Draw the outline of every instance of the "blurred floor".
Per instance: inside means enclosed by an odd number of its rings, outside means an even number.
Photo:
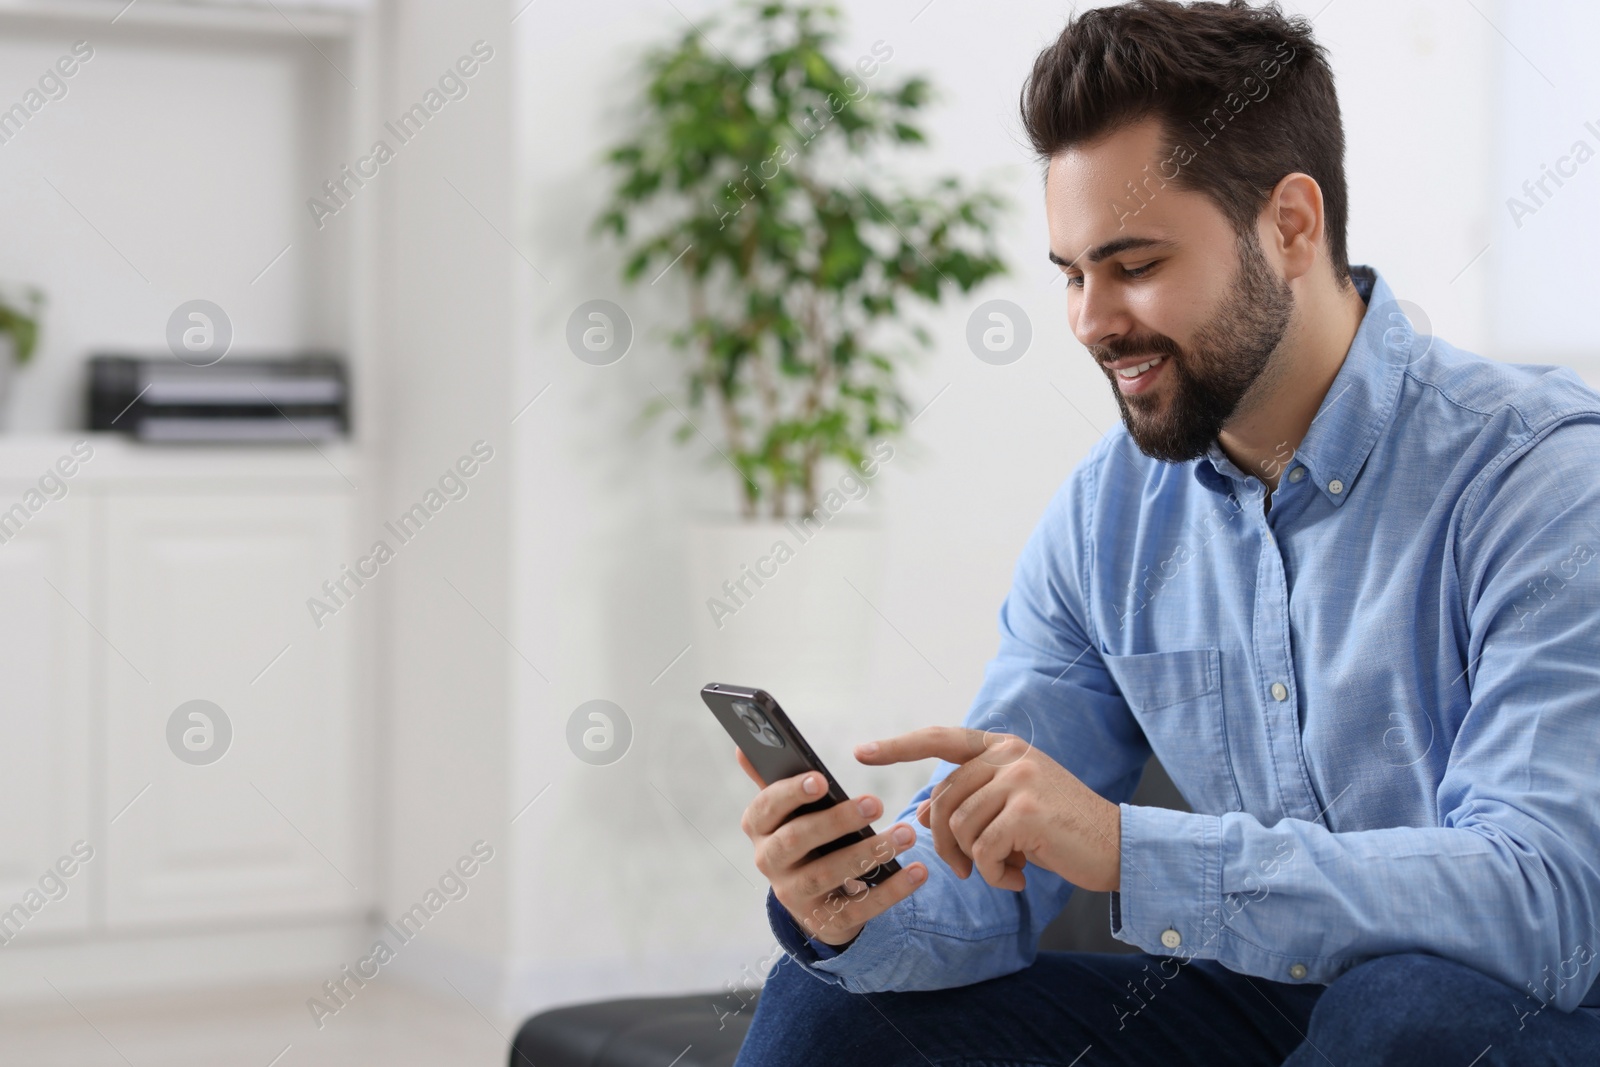
[[[423,1067],[499,1067],[508,1061],[508,1040],[516,1023],[478,1010],[457,996],[376,983],[361,990],[351,1003],[317,1030],[304,1003],[312,991],[304,985],[264,987],[193,994],[152,996],[111,1001],[74,997],[71,1003],[10,1007],[0,1014],[0,1063],[47,1067],[200,1067]]]

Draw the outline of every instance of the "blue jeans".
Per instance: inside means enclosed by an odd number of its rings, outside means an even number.
[[[862,1065],[866,1067],[1096,1067],[1103,1064],[1130,1067],[1364,1067],[1393,1064],[1462,1067],[1600,1065],[1600,1008],[1561,1012],[1468,967],[1438,957],[1416,954],[1385,956],[1355,967],[1329,985],[1279,983],[1237,974],[1212,961],[1137,955],[1041,952],[1032,966],[1018,973],[954,989],[856,995],[816,979],[785,955],[769,976],[735,1067]]]

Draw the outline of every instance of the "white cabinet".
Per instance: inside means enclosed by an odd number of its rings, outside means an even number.
[[[107,738],[105,817],[108,821],[106,922],[112,927],[353,909],[363,897],[364,868],[353,817],[358,785],[350,697],[350,626],[313,626],[305,603],[335,571],[348,534],[345,501],[335,494],[114,495],[105,500],[105,695]],[[191,763],[179,757],[168,722],[183,704],[207,700],[222,712],[181,713],[178,736],[193,732],[191,749],[215,762]]]
[[[91,675],[90,516],[92,503],[84,493],[71,493],[33,513],[0,514],[0,625],[0,813],[0,909],[0,938],[31,938],[48,931],[81,931],[88,925],[92,862],[65,879],[46,875],[77,841],[90,842],[90,743]],[[33,485],[0,479],[0,509],[11,509]]]
[[[33,995],[42,972],[111,990],[126,973],[128,953],[161,963],[167,981],[198,981],[264,966],[259,955],[320,960],[358,931],[378,895],[372,884],[370,726],[358,698],[364,613],[341,612],[318,629],[305,603],[354,556],[359,464],[348,449],[151,449],[92,434],[93,450],[57,500],[40,497],[38,475],[71,449],[72,439],[11,440],[0,447],[0,813],[0,997]],[[184,716],[174,744],[168,726],[179,707],[198,700],[214,704],[209,750]],[[255,958],[228,951],[241,938],[266,937]],[[40,882],[65,857],[72,877]],[[77,842],[94,852],[87,864],[72,861]]]

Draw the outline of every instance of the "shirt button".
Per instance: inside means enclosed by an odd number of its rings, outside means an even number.
[[[1286,699],[1288,692],[1287,688],[1281,683],[1274,683],[1271,687],[1271,693],[1274,699],[1278,701],[1282,701]]]
[[[1160,939],[1163,945],[1169,949],[1176,949],[1181,945],[1182,941],[1181,935],[1174,928],[1168,928],[1160,935]]]
[[[1289,973],[1292,979],[1297,981],[1302,980],[1307,976],[1307,969],[1303,964],[1295,963],[1289,969]]]
[[[1333,494],[1338,495],[1342,493],[1344,488],[1342,481],[1336,479],[1329,482],[1328,489]]]
[[[1296,467],[1289,475],[1291,482],[1297,482],[1303,479],[1307,470],[1303,467]]]

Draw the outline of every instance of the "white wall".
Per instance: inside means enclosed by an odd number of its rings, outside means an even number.
[[[415,502],[478,441],[487,442],[494,456],[473,474],[468,495],[441,512],[404,551],[381,605],[385,618],[378,693],[387,775],[378,799],[386,858],[384,907],[392,914],[409,906],[480,838],[496,850],[463,900],[442,913],[396,963],[397,969],[450,995],[451,984],[487,1009],[500,990],[509,929],[507,888],[512,862],[507,747],[510,687],[522,662],[514,648],[509,574],[513,544],[511,487],[516,463],[511,406],[513,289],[527,283],[503,234],[511,231],[510,79],[516,62],[501,3],[403,0],[392,5],[380,46],[387,72],[382,119],[393,119],[438,83],[441,75],[481,41],[494,55],[478,64],[465,97],[448,102],[398,154],[382,176],[377,256],[383,265],[376,342],[381,354],[381,438],[374,446],[386,459],[385,515],[394,516]]]
[[[1593,42],[1600,39],[1600,7],[1563,0],[1518,0],[1504,5],[1501,29],[1517,47],[1498,49],[1502,91],[1496,94],[1500,147],[1494,159],[1491,246],[1495,354],[1514,361],[1571,363],[1595,381],[1600,380],[1600,334],[1591,315],[1595,274],[1594,248],[1600,240],[1600,72],[1592,53]],[[1523,185],[1543,179],[1546,184],[1530,196]],[[1546,179],[1558,167],[1569,175]]]
[[[583,5],[533,5],[518,20],[518,205],[529,256],[548,281],[519,272],[517,399],[549,389],[518,425],[515,627],[550,683],[516,669],[513,797],[549,790],[521,821],[514,909],[515,1001],[525,1007],[635,990],[724,986],[770,946],[759,905],[763,892],[736,821],[751,790],[696,696],[695,652],[653,680],[687,642],[704,594],[685,581],[684,527],[693,514],[734,506],[727,469],[701,466],[704,449],[672,447],[663,427],[638,439],[626,427],[646,398],[677,383],[676,358],[649,331],[677,319],[682,295],[670,282],[628,290],[618,282],[619,252],[587,232],[610,184],[598,156],[623,133],[631,61],[642,44],[677,35],[713,4],[609,0]],[[879,779],[843,757],[853,740],[962,716],[996,642],[995,619],[1016,555],[1052,491],[1117,417],[1113,398],[1066,326],[1064,292],[1047,260],[1039,178],[1016,119],[1017,91],[1035,53],[1061,29],[1068,4],[1013,3],[1003,9],[955,0],[844,3],[852,28],[838,53],[849,58],[881,39],[895,50],[885,75],[932,74],[943,99],[928,115],[933,149],[905,156],[908,177],[952,170],[1000,185],[1016,204],[1003,233],[1014,274],[929,316],[938,346],[905,377],[914,404],[938,397],[875,485],[869,509],[889,531],[889,562],[878,607],[905,640],[876,620],[873,686],[848,712],[860,720],[819,745],[849,786],[883,788],[892,810],[923,780],[927,767]],[[1380,268],[1400,295],[1421,304],[1442,336],[1480,351],[1491,343],[1491,258],[1468,267],[1493,230],[1498,34],[1472,7],[1447,0],[1336,0],[1315,21],[1334,58],[1345,116],[1352,201],[1351,258]],[[577,304],[600,296],[621,302],[635,321],[635,347],[619,364],[599,369],[579,362],[564,347],[563,324]],[[962,327],[971,308],[988,297],[1011,298],[1029,311],[1036,334],[1029,355],[1009,368],[982,365],[965,349]],[[568,713],[596,696],[618,701],[634,720],[636,749],[613,767],[591,768],[570,757],[562,735]],[[1290,8],[1312,15],[1324,5],[1316,0]]]

